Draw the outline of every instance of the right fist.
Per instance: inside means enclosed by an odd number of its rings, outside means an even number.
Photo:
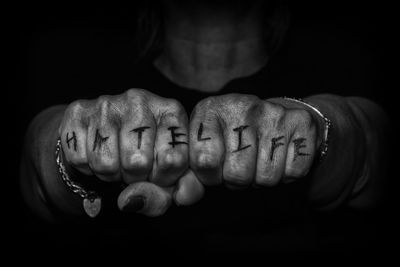
[[[157,96],[147,91],[138,89],[131,89],[123,94],[114,96],[102,96],[94,100],[79,100],[72,103],[66,109],[59,131],[62,143],[65,163],[86,175],[94,175],[106,182],[122,181],[130,185],[119,195],[118,204],[121,210],[127,210],[132,207],[147,215],[154,216],[164,213],[170,204],[173,192],[175,191],[175,201],[179,204],[189,204],[200,198],[203,192],[202,185],[188,169],[188,120],[185,110],[178,101]],[[180,188],[172,189],[180,177],[185,180],[179,182]],[[184,199],[183,203],[179,203],[180,199]]]

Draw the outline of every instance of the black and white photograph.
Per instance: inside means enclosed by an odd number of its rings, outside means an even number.
[[[120,3],[13,3],[3,9],[6,47],[3,51],[6,61],[6,97],[2,132],[6,171],[3,178],[3,209],[5,255],[15,262],[60,264],[90,259],[92,266],[106,259],[134,266],[156,263],[189,265],[205,261],[226,263],[243,261],[248,267],[258,260],[265,264],[313,262],[323,266],[336,262],[379,262],[383,267],[398,257],[398,174],[396,169],[399,139],[396,135],[399,103],[396,87],[388,81],[393,71],[388,62],[394,59],[392,38],[399,32],[392,23],[394,8],[389,2],[259,0],[149,0]]]

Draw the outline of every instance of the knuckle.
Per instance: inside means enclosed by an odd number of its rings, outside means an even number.
[[[118,162],[117,160],[105,157],[96,157],[90,161],[89,164],[90,167],[94,172],[102,174],[114,174],[118,172],[119,171],[119,167]]]
[[[96,102],[97,102],[96,109],[96,115],[100,120],[101,124],[106,122],[111,123],[115,125],[117,125],[120,120],[121,116],[126,112],[126,110],[123,105],[119,96],[115,96],[103,95],[98,98]]]
[[[293,111],[293,120],[297,122],[299,124],[308,127],[306,128],[311,128],[313,125],[313,118],[310,112],[304,109],[297,109]]]
[[[201,100],[201,101],[197,103],[196,108],[203,109],[211,108],[215,105],[217,97],[215,97],[211,96]]]
[[[135,98],[140,96],[144,93],[143,90],[134,88],[130,88],[132,89],[128,89],[125,93],[128,98]]]
[[[145,103],[147,98],[146,97],[149,93],[143,89],[129,89],[124,93],[125,99],[125,101],[136,107],[137,106],[141,107]]]
[[[168,98],[165,104],[166,110],[167,110],[172,113],[178,114],[182,114],[186,111],[185,110],[183,106],[178,100],[170,98]]]
[[[87,164],[88,162],[86,155],[84,155],[81,153],[65,153],[64,152],[65,158],[68,164],[75,166],[82,166]]]
[[[111,105],[111,102],[109,97],[107,96],[101,96],[97,99],[97,103],[99,110],[100,108],[101,113],[107,113]]]
[[[65,112],[66,116],[70,118],[71,119],[76,119],[81,117],[82,116],[82,112],[84,112],[85,108],[84,101],[82,100],[77,100],[69,104]]]
[[[152,163],[149,159],[149,158],[142,154],[133,154],[123,158],[122,163],[122,167],[125,171],[132,172],[132,171],[137,172],[145,172],[151,169],[152,165]]]
[[[224,170],[224,181],[230,184],[241,186],[248,186],[250,183],[251,182],[246,175],[236,172],[232,170]]]
[[[193,164],[193,168],[197,170],[198,171],[207,171],[218,170],[220,167],[219,160],[216,156],[209,153],[199,153],[195,158]]]
[[[148,91],[144,89],[140,88],[131,88],[126,91],[125,90],[125,95],[130,98],[146,98],[146,96],[155,96],[155,95]]]
[[[268,119],[268,122],[272,125],[276,127],[282,125],[286,112],[286,110],[282,105],[273,103],[266,101],[264,101],[262,107],[262,112],[264,117],[265,115]]]
[[[204,99],[197,103],[192,112],[191,117],[192,119],[199,116],[204,116],[208,113],[214,110],[215,110],[216,97],[208,97]]]
[[[167,153],[162,157],[159,159],[160,168],[166,171],[169,170],[178,170],[182,169],[186,167],[188,163],[187,164],[187,159],[184,155],[180,153],[176,153],[170,152],[171,153]]]
[[[228,95],[221,96],[219,99],[219,104],[221,104],[223,108],[224,107],[230,109],[230,111],[241,112],[250,110],[258,107],[260,103],[260,99],[256,96],[252,95],[240,94],[226,94]]]

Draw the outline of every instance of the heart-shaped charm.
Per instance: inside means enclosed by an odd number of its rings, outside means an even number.
[[[88,216],[92,218],[96,217],[99,213],[101,209],[101,198],[98,196],[94,196],[96,197],[84,198],[83,202],[83,206],[85,211]]]

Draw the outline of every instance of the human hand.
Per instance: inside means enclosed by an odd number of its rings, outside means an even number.
[[[261,100],[257,97],[248,95],[230,94],[205,99],[198,103],[191,116],[189,145],[190,149],[190,167],[204,185],[215,185],[224,183],[231,187],[241,187],[250,185],[267,186],[273,186],[281,182],[288,183],[304,176],[309,172],[321,142],[321,121],[307,106],[284,99]]]
[[[67,107],[59,129],[59,134],[64,155],[64,164],[86,175],[94,175],[103,181],[110,182],[122,181],[129,185],[120,194],[118,200],[118,207],[124,211],[137,211],[150,216],[157,216],[163,214],[170,205],[173,198],[178,205],[188,205],[200,199],[203,193],[203,186],[188,168],[189,161],[188,154],[188,121],[186,113],[181,104],[177,100],[163,98],[141,89],[131,89],[123,94],[112,96],[102,96],[94,100],[79,100],[72,103]]]

